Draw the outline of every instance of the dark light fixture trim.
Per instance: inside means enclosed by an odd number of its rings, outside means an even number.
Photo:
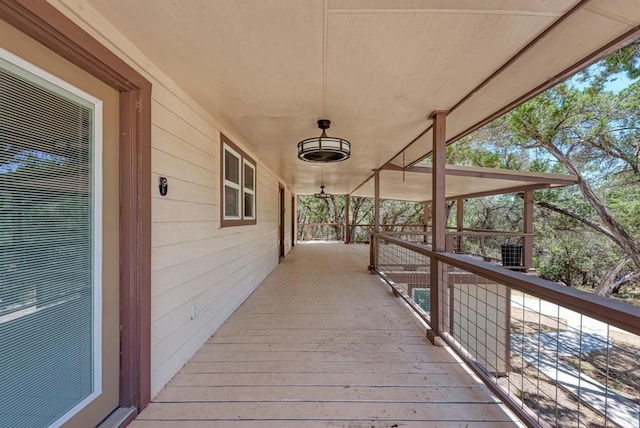
[[[320,193],[316,193],[315,192],[314,197],[322,199],[326,199],[331,197],[331,195],[327,193],[324,192],[324,190],[325,186],[323,185],[320,186],[321,190]]]
[[[318,137],[308,138],[303,140],[298,143],[298,158],[304,161],[313,162],[337,162],[345,160],[350,157],[350,142],[341,138],[331,137],[327,136],[326,131],[330,126],[330,120],[326,119],[321,119],[317,122],[319,127],[323,133]]]

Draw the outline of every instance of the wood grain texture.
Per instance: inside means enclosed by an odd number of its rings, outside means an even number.
[[[444,348],[431,346],[425,336],[425,328],[417,322],[379,280],[367,271],[365,258],[356,248],[339,243],[331,244],[300,243],[175,376],[131,426],[135,428],[220,426],[245,427],[316,427],[339,426],[349,427],[432,426],[512,426],[509,418],[496,401]]]

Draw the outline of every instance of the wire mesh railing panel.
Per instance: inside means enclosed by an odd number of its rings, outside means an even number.
[[[572,427],[640,427],[640,312],[637,307],[553,284],[535,277],[510,272],[468,257],[432,251],[421,245],[415,245],[390,234],[376,235],[378,272],[407,298],[428,312],[432,305],[417,302],[415,290],[426,290],[429,297],[438,296],[438,313],[430,313],[429,321],[438,315],[440,335],[521,418],[531,425]],[[438,282],[431,283],[431,265],[435,263]]]
[[[640,340],[638,336],[537,297],[517,291],[478,275],[449,267],[444,278],[446,287],[452,295],[448,334],[459,351],[488,376],[498,387],[541,425],[587,427],[600,426],[623,427],[640,427]]]
[[[427,226],[420,224],[383,224],[379,227],[386,233],[392,233],[406,234],[409,236],[415,236],[415,238],[409,238],[410,241],[420,243],[427,242],[425,236],[429,236],[429,234],[425,232]],[[350,224],[350,241],[357,243],[369,243],[371,233],[374,229],[374,224]]]
[[[517,270],[523,267],[523,241],[522,237],[510,235],[505,236],[498,233],[494,236],[487,235],[488,232],[475,234],[468,233],[458,236],[454,233],[451,234],[453,243],[451,247],[451,251],[456,253],[465,254],[477,257],[487,262],[492,262],[500,264],[508,268]]]
[[[350,238],[351,242],[356,243],[369,243],[370,241],[371,232],[373,231],[373,225],[367,225],[350,225]]]
[[[501,376],[508,372],[509,329],[509,289],[502,285],[445,264],[443,277],[446,300],[442,305],[449,310],[448,321],[449,333],[464,351],[466,355],[474,361],[487,373],[497,376]]]
[[[640,337],[563,307],[524,293],[514,292],[511,301],[512,310],[511,319],[511,362],[513,374],[509,376],[505,386],[521,399],[525,405],[534,410],[539,419],[546,422],[566,426],[601,426],[640,427]]]
[[[377,248],[377,270],[394,288],[397,292],[402,294],[405,299],[415,304],[418,310],[425,315],[429,314],[430,302],[430,261],[428,257],[392,243],[381,243]]]
[[[344,239],[344,225],[340,223],[299,223],[298,225],[297,240],[302,241],[339,241]]]
[[[418,231],[399,231],[397,232],[385,232],[386,235],[396,237],[404,241],[413,243],[419,245],[426,246],[430,246],[431,244],[432,237],[430,232]]]

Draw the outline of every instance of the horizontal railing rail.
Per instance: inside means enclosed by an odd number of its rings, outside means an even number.
[[[350,223],[346,226],[344,222],[340,223],[331,223],[314,222],[310,223],[298,223],[298,240],[304,241],[323,240],[341,240],[345,239],[345,231],[348,227],[350,235],[350,242],[357,243],[369,243],[370,233],[373,231],[374,225],[367,223]],[[422,224],[381,224],[381,230],[389,232],[396,231],[411,232],[428,230],[429,226]]]
[[[494,281],[507,284],[512,288],[582,313],[590,317],[631,332],[640,336],[640,308],[623,302],[564,286],[533,276],[524,275],[506,270],[465,256],[444,252],[435,252],[431,250],[391,236],[384,236],[384,240],[415,252],[451,265],[485,277]],[[607,308],[607,313],[603,313],[603,308]],[[383,234],[375,234],[379,237]]]
[[[301,241],[327,241],[344,240],[344,223],[298,223],[297,235],[297,239]]]
[[[490,388],[530,426],[640,426],[640,307],[556,284],[524,273],[513,272],[465,255],[432,251],[429,246],[417,244],[399,238],[398,234],[378,233],[372,235],[370,267],[391,285],[395,294],[402,296],[429,324],[434,317],[438,317],[440,331],[436,332],[483,380]],[[440,273],[432,280],[431,275],[436,262]],[[431,298],[437,299],[437,305],[432,305]],[[434,307],[440,313],[430,313]]]
[[[445,235],[445,248],[447,252],[470,255],[488,261],[500,264],[505,268],[516,270],[531,270],[533,266],[524,258],[525,244],[525,237],[534,237],[533,233],[470,229],[464,229],[460,231],[447,231]],[[427,231],[382,231],[385,235],[399,237],[409,241],[424,244],[430,244],[431,240],[430,226]]]

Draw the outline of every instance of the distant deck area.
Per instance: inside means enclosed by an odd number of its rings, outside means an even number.
[[[159,427],[175,428],[188,427],[410,427],[441,426],[497,427],[516,426],[483,385],[475,381],[445,349],[433,346],[425,339],[425,331],[377,277],[367,271],[366,262],[358,250],[342,243],[306,243],[297,245],[289,255],[179,372],[130,426],[134,428]]]

